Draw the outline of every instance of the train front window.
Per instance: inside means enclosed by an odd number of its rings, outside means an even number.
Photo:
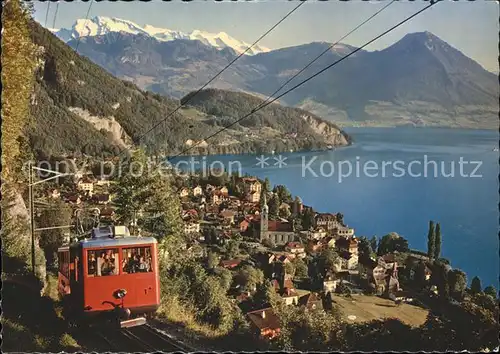
[[[122,271],[127,274],[131,273],[144,272],[152,272],[152,264],[151,249],[150,245],[145,247],[140,247],[126,248],[122,249]]]
[[[118,275],[119,265],[118,253],[118,249],[104,249],[100,250],[89,250],[87,254],[87,268],[88,276],[99,276]]]

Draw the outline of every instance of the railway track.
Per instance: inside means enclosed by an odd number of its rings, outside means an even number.
[[[188,352],[192,351],[185,346],[168,337],[146,323],[145,325],[113,331],[97,332],[96,334],[99,338],[100,342],[107,343],[108,351],[117,352],[146,352],[150,353],[155,352]]]

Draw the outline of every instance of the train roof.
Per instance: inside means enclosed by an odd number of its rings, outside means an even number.
[[[127,227],[123,226],[108,225],[95,228],[90,232],[91,237],[78,241],[74,242],[69,245],[63,246],[58,249],[59,252],[69,251],[69,248],[80,247],[84,249],[93,248],[99,248],[116,247],[140,245],[157,243],[157,240],[153,237],[144,237],[131,235]]]
[[[153,237],[138,237],[130,236],[132,237],[110,238],[105,238],[87,239],[75,242],[70,245],[63,246],[58,248],[58,252],[67,252],[71,248],[80,246],[84,249],[99,248],[114,247],[133,246],[137,245],[154,244],[158,241]]]
[[[127,237],[115,237],[117,238],[102,237],[82,240],[77,242],[78,245],[79,243],[83,249],[91,248],[112,247],[131,246],[143,244],[153,244],[158,242],[154,237],[139,237],[129,236]]]

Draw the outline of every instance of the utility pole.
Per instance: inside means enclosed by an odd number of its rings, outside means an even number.
[[[35,247],[35,238],[34,215],[34,204],[33,185],[32,166],[30,160],[29,165],[29,198],[30,220],[31,242],[31,250],[32,272],[34,276],[36,274]]]
[[[29,170],[29,197],[30,221],[31,243],[31,253],[32,269],[33,275],[36,275],[36,257],[35,236],[35,232],[44,230],[53,229],[49,228],[35,229],[34,218],[34,195],[33,186],[59,177],[64,176],[72,175],[74,173],[62,173],[33,166],[31,161],[28,162]],[[33,172],[34,169],[41,171],[48,172],[56,176],[51,177],[35,182],[34,183]],[[67,225],[65,226],[58,226],[53,228],[68,228],[74,225]]]

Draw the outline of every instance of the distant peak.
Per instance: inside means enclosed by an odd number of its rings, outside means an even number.
[[[437,39],[441,40],[440,38],[431,32],[427,31],[422,31],[424,32],[420,32],[408,33],[405,37],[411,38],[430,39]]]
[[[188,33],[149,25],[141,26],[131,21],[114,17],[100,16],[95,16],[88,19],[77,19],[73,25],[71,30],[64,29],[54,30],[59,37],[65,41],[80,37],[105,35],[113,32],[128,33],[135,35],[143,35],[151,37],[160,41],[167,41],[183,39],[188,40],[197,40],[202,42],[203,44],[212,46],[220,50],[230,47],[238,53],[241,53],[250,45],[240,40],[236,39],[225,32],[211,33],[196,29]],[[269,49],[257,45],[245,53],[249,55],[269,51]],[[71,37],[65,33],[72,30]]]

